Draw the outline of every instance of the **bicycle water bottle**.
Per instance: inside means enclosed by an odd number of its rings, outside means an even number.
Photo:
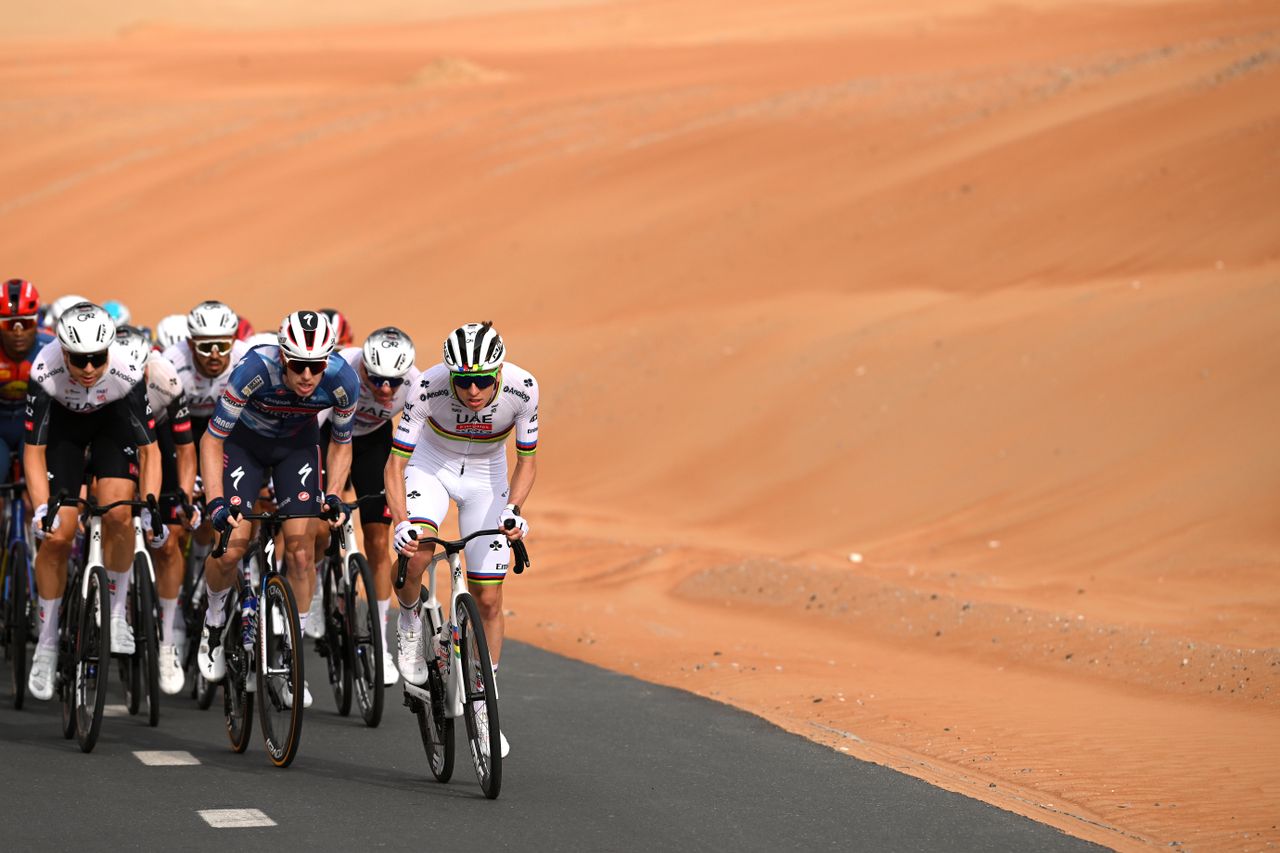
[[[242,644],[245,649],[250,650],[254,647],[255,641],[258,604],[256,597],[251,592],[242,602]]]

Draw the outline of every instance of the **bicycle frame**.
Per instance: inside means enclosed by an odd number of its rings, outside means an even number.
[[[424,632],[432,655],[444,660],[445,713],[448,718],[462,717],[465,691],[462,681],[458,627],[456,620],[457,597],[468,591],[461,567],[462,553],[458,551],[441,551],[433,555],[424,572],[428,579],[428,597],[424,604],[424,610],[430,620],[432,630]],[[449,622],[445,625],[441,607],[436,592],[436,564],[445,561],[449,563],[451,582],[449,604]],[[425,702],[430,703],[431,697],[427,685],[420,686],[405,682],[404,687],[406,692]],[[443,647],[447,651],[443,657],[438,652]]]

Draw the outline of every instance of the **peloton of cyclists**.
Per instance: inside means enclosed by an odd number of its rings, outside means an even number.
[[[28,393],[26,442],[24,460],[28,493],[34,508],[31,526],[36,536],[45,540],[35,559],[40,622],[39,637],[27,685],[36,699],[47,700],[53,695],[60,603],[67,579],[67,564],[80,510],[74,504],[58,508],[48,534],[42,528],[51,494],[79,495],[82,486],[95,479],[95,499],[102,504],[134,498],[141,480],[141,493],[151,496],[160,492],[161,466],[146,391],[145,362],[115,340],[115,326],[104,308],[84,301],[65,310],[56,321],[56,339],[39,350],[31,370]],[[103,516],[102,533],[111,597],[110,637],[112,654],[133,654],[134,640],[126,615],[134,543],[131,510],[120,506]],[[150,529],[149,513],[144,510],[144,525]]]
[[[345,483],[350,471],[352,430],[360,380],[350,365],[335,353],[336,331],[323,312],[301,311],[288,315],[280,327],[276,345],[255,347],[234,367],[201,442],[200,461],[210,521],[217,530],[232,529],[228,549],[220,559],[206,558],[207,610],[197,658],[205,679],[215,684],[225,676],[225,661],[219,639],[226,619],[225,604],[251,532],[238,513],[253,507],[268,468],[272,469],[278,513],[287,517],[282,527],[287,574],[297,602],[310,602],[315,581],[311,519],[324,508],[336,526],[346,518],[337,495],[323,495],[317,414],[333,408],[327,466],[334,483]],[[311,704],[310,692],[304,687],[303,708]],[[300,614],[305,630],[306,612]]]
[[[434,535],[445,518],[450,501],[457,503],[461,535],[513,521],[515,526],[504,535],[513,542],[529,533],[520,511],[535,483],[539,390],[532,374],[505,359],[505,346],[497,331],[488,322],[463,325],[445,338],[443,361],[426,370],[406,398],[385,475],[386,500],[395,524],[395,546],[400,553],[410,556],[405,585],[399,592],[398,662],[401,674],[409,683],[424,684],[428,674],[422,639],[420,588],[425,566],[434,551],[434,545],[420,546],[408,533],[415,529]],[[466,545],[465,557],[468,585],[478,604],[496,677],[504,632],[502,584],[511,560],[503,539],[481,537]],[[505,440],[515,432],[517,464],[508,483]],[[505,734],[500,732],[503,756],[510,750]]]

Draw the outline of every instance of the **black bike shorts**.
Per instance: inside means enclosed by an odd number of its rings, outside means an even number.
[[[243,422],[239,422],[224,442],[223,489],[228,502],[242,511],[251,511],[269,472],[273,478],[277,509],[281,516],[298,516],[315,515],[320,512],[322,491],[318,427],[313,423],[296,435],[285,438],[264,437],[256,433]]]
[[[350,482],[356,493],[359,504],[361,524],[379,523],[390,525],[391,516],[385,500],[384,471],[391,452],[393,430],[391,422],[387,421],[381,427],[365,435],[353,437]],[[327,422],[321,430],[321,447],[326,459],[330,433]]]

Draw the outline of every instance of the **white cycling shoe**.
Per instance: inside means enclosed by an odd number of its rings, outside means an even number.
[[[325,635],[325,620],[323,610],[323,588],[318,578],[313,598],[307,616],[307,622],[304,631],[305,635],[313,639],[319,639]]]
[[[384,649],[383,656],[383,682],[384,686],[389,686],[393,685],[398,681],[399,675],[396,661],[393,655],[388,651]]]
[[[224,626],[218,626],[212,629],[206,624],[203,628],[197,654],[197,662],[203,677],[210,683],[220,683],[225,676],[226,667],[224,653],[221,643]]]
[[[399,626],[397,630],[398,648],[398,666],[400,674],[404,677],[407,683],[421,685],[426,683],[428,676],[428,667],[422,647],[422,632],[407,630]]]
[[[134,655],[136,648],[132,628],[124,616],[112,616],[110,623],[110,638],[111,654],[116,655]]]
[[[35,651],[28,679],[27,687],[34,698],[43,701],[51,700],[54,692],[55,672],[57,663],[58,653],[56,647],[42,647],[38,646]]]
[[[293,694],[287,681],[281,685],[281,697],[286,707],[293,707]],[[303,708],[310,708],[313,702],[313,697],[309,690],[309,686],[304,679]]]
[[[167,695],[175,695],[181,692],[185,683],[185,677],[180,660],[177,644],[160,644],[158,665],[159,671],[159,684],[163,693]]]

